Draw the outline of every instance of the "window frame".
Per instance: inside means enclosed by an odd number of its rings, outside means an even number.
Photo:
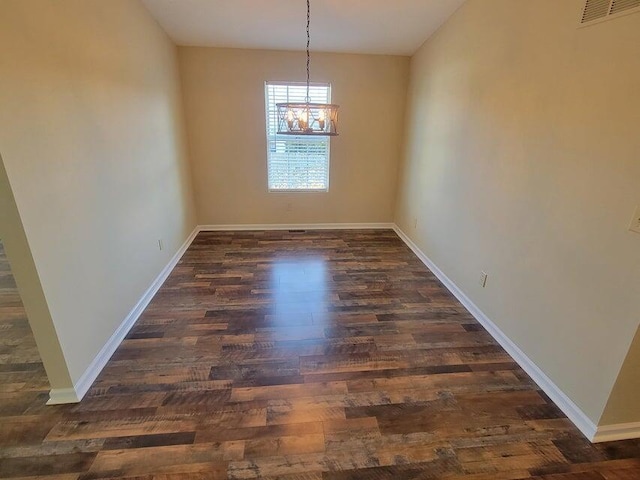
[[[270,148],[269,144],[270,140],[269,129],[269,85],[303,86],[306,87],[306,82],[280,81],[271,80],[264,83],[265,125],[266,151],[266,157],[267,189],[268,193],[328,193],[330,188],[331,146],[331,137],[327,135],[326,176],[326,184],[325,188],[292,188],[294,189],[271,188],[269,180],[269,176]],[[331,103],[332,86],[330,82],[309,82],[311,87],[328,87],[327,103]],[[306,136],[302,135],[286,135],[291,140]],[[286,136],[275,133],[274,138]]]

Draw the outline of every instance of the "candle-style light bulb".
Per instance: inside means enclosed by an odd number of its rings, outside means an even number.
[[[324,130],[325,128],[325,110],[323,109],[321,109],[319,113],[319,117],[318,121],[320,130]]]
[[[287,120],[288,130],[291,131],[293,130],[294,114],[292,110],[288,110],[287,115]]]
[[[306,130],[308,123],[308,114],[307,110],[303,110],[299,117],[299,123],[302,130]]]

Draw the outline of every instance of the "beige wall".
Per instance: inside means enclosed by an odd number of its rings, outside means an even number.
[[[22,279],[34,283],[39,279],[65,360],[69,378],[75,383],[196,224],[183,138],[183,123],[176,48],[139,2],[127,0],[2,0],[0,26],[0,149],[37,273]],[[16,272],[26,253],[7,237],[8,256]],[[55,389],[69,387],[62,373],[50,382]],[[164,240],[164,251],[158,249],[158,239]],[[22,282],[21,289],[38,289]]]
[[[640,321],[640,235],[626,231],[636,206],[640,204],[640,136],[637,129],[640,122],[640,54],[640,14],[634,14],[586,28],[576,28],[584,0],[521,2],[510,0],[469,0],[412,59],[407,118],[406,152],[400,176],[396,218],[398,224],[445,273],[597,424]],[[640,405],[637,387],[633,396],[627,391],[625,414],[614,418],[616,422],[640,421]],[[481,269],[490,274],[485,290],[478,283]]]
[[[305,55],[299,52],[180,47],[179,54],[198,217],[200,224],[249,224],[361,222],[389,222],[393,220],[397,166],[401,148],[403,115],[409,59],[404,57],[334,54],[312,54],[311,67],[312,81],[332,83],[332,102],[341,104],[339,137],[331,139],[330,188],[328,193],[269,193],[267,187],[264,81],[305,81]]]

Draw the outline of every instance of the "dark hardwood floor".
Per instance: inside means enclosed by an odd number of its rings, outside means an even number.
[[[276,232],[200,233],[81,404],[47,407],[47,382],[4,256],[0,251],[0,477],[34,477],[61,480],[116,478],[155,480],[278,478],[282,479],[466,479],[625,480],[640,479],[640,440],[591,445],[557,408],[391,231],[327,231],[300,233]]]

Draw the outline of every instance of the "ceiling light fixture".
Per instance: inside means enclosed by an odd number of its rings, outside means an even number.
[[[306,54],[307,58],[306,69],[306,97],[304,103],[276,103],[278,120],[278,134],[299,135],[310,135],[333,136],[338,135],[337,130],[338,113],[339,105],[333,104],[311,103],[310,96],[310,0],[307,0],[307,39]]]

